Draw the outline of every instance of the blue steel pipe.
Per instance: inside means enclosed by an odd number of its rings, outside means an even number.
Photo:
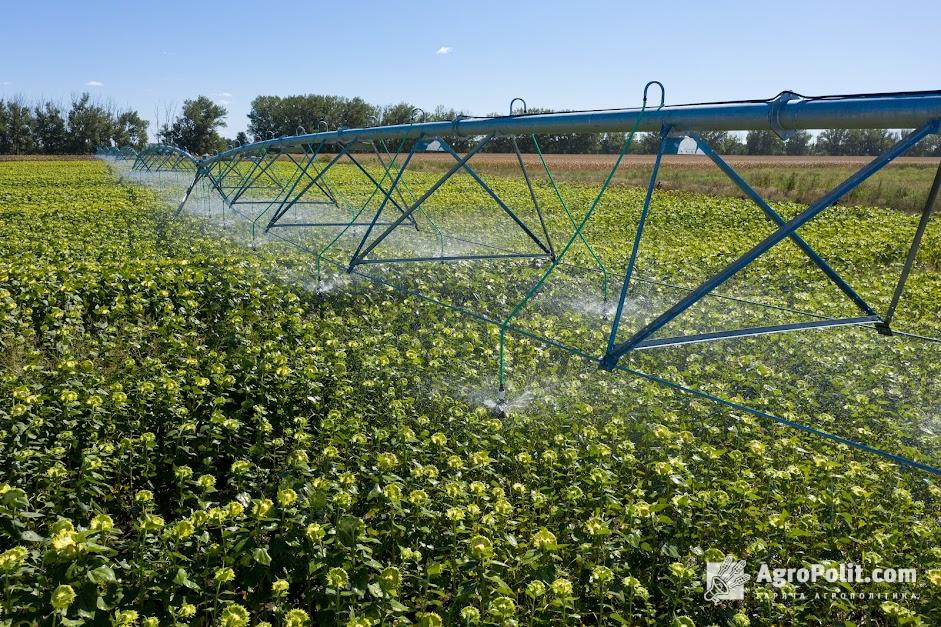
[[[671,107],[643,112],[634,110],[558,113],[488,118],[457,118],[452,121],[445,121],[337,130],[276,138],[230,149],[203,161],[207,164],[249,151],[325,143],[347,143],[361,141],[444,136],[522,135],[531,133],[626,132],[637,126],[640,131],[657,132],[666,125],[678,131],[724,130],[728,131],[771,130],[782,131],[837,128],[914,128],[941,117],[941,94],[910,95],[784,100],[735,104]]]

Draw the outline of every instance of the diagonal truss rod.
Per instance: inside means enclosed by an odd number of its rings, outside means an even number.
[[[941,188],[941,162],[937,170],[908,254],[902,270],[890,304],[883,319],[877,326],[877,330],[884,334],[891,333],[890,327],[904,290],[906,284],[921,245],[922,240],[935,205],[938,199]]]
[[[315,185],[334,205],[339,206],[339,204],[335,196],[329,189],[324,187],[318,180]],[[305,176],[310,177],[307,166],[302,166],[300,162],[298,162],[290,152],[286,155],[293,162],[297,169],[301,171],[301,176]],[[305,159],[310,156],[310,146],[306,145],[303,147]],[[316,153],[318,155],[323,145],[323,143],[317,145]]]
[[[819,329],[877,323],[882,319],[877,315],[870,315],[846,318],[818,320],[784,324],[742,328],[684,336],[661,338],[646,341],[637,346],[634,350],[641,350],[715,341],[715,340],[736,338],[751,337],[812,329]]]
[[[427,199],[465,165],[467,161],[481,150],[494,138],[492,134],[484,137],[463,157],[458,158],[457,162],[414,202],[375,239],[367,247],[366,242],[372,229],[390,198],[392,191],[396,188],[404,173],[406,168],[415,152],[418,142],[414,144],[397,175],[390,189],[384,193],[384,198],[373,219],[373,223],[365,234],[351,260],[349,267],[349,271],[353,270],[373,249],[418,209],[423,202]]]
[[[688,135],[693,138],[704,153],[756,204],[763,210],[767,217],[775,223],[779,228],[785,226],[785,220],[724,160],[717,153],[697,132],[692,132]],[[876,315],[876,311],[814,250],[798,233],[793,232],[787,237],[802,250],[820,270],[852,300],[861,311],[868,315]]]
[[[386,236],[397,226],[405,220],[406,213],[404,213],[395,221],[389,227],[367,251],[361,253],[370,235],[378,222],[380,215],[391,198],[391,193],[396,189],[417,149],[422,138],[420,136],[412,145],[400,168],[398,169],[389,189],[383,191],[383,198],[367,229],[352,256],[348,268],[348,272],[352,272],[359,260],[375,247],[376,243]],[[407,213],[415,210],[422,199],[418,199],[407,211]],[[486,139],[481,142],[485,144],[490,139]],[[431,194],[427,193],[423,198]]]
[[[381,182],[376,180],[360,162],[351,153],[347,153],[347,157],[361,172],[372,184],[376,189],[386,195],[386,189],[382,186]],[[392,190],[390,189],[387,195],[389,201],[400,213],[405,214],[405,210],[391,195]],[[418,230],[418,225],[413,216],[406,216],[412,225]]]
[[[319,183],[319,179],[310,176],[309,170],[314,164],[324,144],[322,143],[317,145],[316,149],[311,150],[307,147],[304,147],[306,159],[304,165],[299,164],[292,156],[291,158],[299,172],[292,184],[285,194],[284,200],[281,203],[286,202],[291,196],[298,185],[304,176],[308,177],[313,184],[326,193]],[[275,223],[270,223],[266,230],[279,225]],[[336,203],[335,198],[328,196],[335,205]]]
[[[440,140],[445,149],[457,162],[499,206],[525,233],[546,254],[551,256],[553,254],[550,248],[537,237],[532,231],[500,197],[491,188],[477,173],[468,163],[469,159],[462,159],[460,155],[446,142],[442,138]]]
[[[887,151],[873,160],[806,209],[787,222],[717,274],[701,284],[665,312],[636,332],[628,340],[616,345],[604,355],[599,365],[605,369],[613,369],[623,355],[638,347],[653,334],[712,292],[773,247],[796,232],[799,228],[817,216],[842,197],[927,136],[939,131],[939,120],[931,120],[899,141]]]
[[[268,153],[257,161],[253,161],[253,167],[240,180],[237,186],[236,191],[229,203],[230,206],[236,204],[241,197],[250,189],[254,186],[257,181],[268,172],[278,160],[278,156],[276,152],[269,158],[270,153]],[[279,194],[284,191],[282,186],[276,180],[275,182],[279,187]]]
[[[518,144],[516,136],[512,136],[511,139],[515,154],[531,198],[532,203],[539,220],[543,235],[545,238],[548,248],[548,252],[551,259],[555,259],[555,253],[550,234],[547,228],[543,214],[539,204],[537,198]]]
[[[340,151],[328,162],[328,164],[306,183],[304,187],[289,200],[290,194],[284,198],[286,199],[275,212],[266,227],[266,231],[274,226],[287,212],[292,207],[299,201],[302,196],[321,180],[324,176],[347,152],[347,147],[343,144]],[[313,164],[316,154],[313,158],[309,159],[308,163]]]

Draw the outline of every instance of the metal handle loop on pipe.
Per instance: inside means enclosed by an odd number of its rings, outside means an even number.
[[[661,91],[661,100],[659,105],[656,110],[663,109],[665,102],[665,89],[662,83],[658,81],[654,80],[650,81],[645,85],[643,93],[643,104],[646,106],[648,95],[648,91],[651,85],[656,85],[660,87]]]
[[[410,123],[414,123],[416,114],[420,112],[421,116],[420,121],[424,123],[427,119],[427,114],[422,108],[418,107],[414,107],[411,112],[411,118]]]
[[[318,129],[323,132],[328,132],[329,128],[326,120],[322,119],[321,119],[318,124]]]
[[[527,112],[527,104],[525,100],[520,97],[515,97],[510,102],[509,111],[509,115],[512,116],[514,115],[513,111],[513,107],[516,102],[521,102],[524,116]]]

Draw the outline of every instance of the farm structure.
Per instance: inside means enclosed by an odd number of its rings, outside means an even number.
[[[853,283],[850,268],[838,267],[839,244],[808,228],[844,197],[931,134],[941,131],[941,93],[931,92],[809,97],[785,91],[772,99],[665,106],[662,84],[651,82],[645,87],[643,107],[631,109],[529,115],[521,98],[511,102],[509,116],[483,118],[459,116],[453,120],[349,129],[328,129],[259,141],[199,159],[171,146],[150,146],[136,157],[130,176],[172,173],[173,193],[184,192],[176,213],[188,209],[242,221],[252,247],[274,240],[311,251],[319,289],[325,292],[344,275],[369,279],[463,312],[498,328],[498,410],[507,411],[508,334],[527,337],[594,363],[601,369],[634,373],[762,417],[891,458],[896,462],[941,474],[939,468],[760,409],[721,394],[704,392],[644,371],[648,354],[665,351],[734,350],[738,343],[800,332],[869,333],[893,342],[937,344],[933,333],[895,324],[941,185],[940,167],[913,232],[895,233],[895,247],[904,237],[904,253],[892,259],[894,278],[878,305]],[[768,225],[762,238],[722,252],[715,267],[694,269],[682,286],[657,277],[656,262],[644,262],[650,229],[657,221],[657,183],[664,156],[677,153],[681,142],[690,140],[747,197]],[[772,131],[784,137],[797,130],[832,128],[915,129],[808,206],[784,210],[770,204],[703,136],[709,131]],[[621,149],[595,194],[577,199],[566,197],[545,160],[538,135],[592,132],[624,134]],[[625,255],[602,252],[591,236],[595,224],[617,214],[608,196],[612,181],[638,132],[659,133],[659,147],[639,210],[624,228]],[[475,171],[472,160],[498,138],[509,138],[525,194],[508,194],[504,182]],[[448,283],[450,263],[499,274],[511,289],[497,297],[469,293]],[[778,286],[775,253],[786,247],[814,273],[808,299],[784,278]],[[567,319],[570,325],[591,330],[553,333],[545,328],[546,313],[573,302],[592,303]],[[442,175],[415,177],[408,169],[416,155],[427,151],[444,157],[450,165]],[[812,306],[816,290],[836,293],[840,303],[824,311]],[[455,213],[447,207],[456,194],[474,198],[475,211]],[[523,155],[521,144],[532,148],[539,165]],[[437,267],[432,282],[416,268]],[[661,92],[656,105],[647,97],[651,88]],[[327,264],[335,267],[334,277],[325,278]]]

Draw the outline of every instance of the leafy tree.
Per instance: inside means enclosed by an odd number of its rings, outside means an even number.
[[[720,140],[716,147],[720,154],[725,155],[742,155],[746,153],[746,146],[739,134],[727,132]]]
[[[811,143],[812,137],[810,133],[806,131],[801,130],[795,132],[785,140],[785,154],[795,156],[802,156],[810,154],[811,150]]]
[[[730,132],[718,130],[705,130],[703,131],[699,131],[699,135],[712,147],[718,151],[720,146],[724,143],[729,135]]]
[[[248,137],[247,133],[243,131],[239,131],[236,136],[235,141],[238,145],[244,145],[250,143],[249,137]]]
[[[750,155],[781,155],[785,154],[785,143],[775,132],[768,130],[759,130],[755,131],[749,131],[746,136],[745,144],[746,148],[746,153]]]
[[[40,152],[47,154],[63,154],[68,150],[69,136],[65,120],[61,109],[52,102],[46,102],[42,105],[36,105],[33,114],[33,133]]]
[[[649,132],[636,135],[633,141],[631,152],[638,154],[654,154],[658,152],[661,138],[659,132]]]
[[[86,92],[72,102],[68,117],[69,138],[68,147],[69,152],[76,154],[91,154],[96,148],[111,144],[113,125],[113,117],[109,111],[102,106],[92,102],[90,95]]]
[[[877,156],[889,148],[898,140],[897,135],[891,131],[883,129],[853,129],[848,131],[846,146],[846,154],[855,155]]]
[[[930,156],[941,157],[941,135],[934,135],[921,142],[924,144],[925,156]]]
[[[359,128],[368,126],[379,118],[379,109],[360,98],[356,97],[341,103],[339,126],[346,128]]]
[[[31,106],[19,98],[4,102],[0,100],[0,154],[29,154],[33,153],[56,154],[89,154],[99,147],[113,145],[142,147],[147,141],[147,121],[142,119],[136,111],[129,110],[116,115],[107,108],[92,101],[88,92],[72,100],[67,116],[58,104],[51,101],[38,102]]]
[[[315,132],[324,121],[329,128],[346,127],[363,127],[375,122],[379,116],[379,109],[360,98],[349,99],[330,95],[307,94],[284,97],[274,96],[259,96],[252,101],[252,106],[249,116],[249,131],[257,141],[272,136],[295,135],[301,127],[307,132]]]
[[[412,104],[403,101],[395,104],[383,107],[381,111],[381,121],[382,125],[387,125],[406,124],[413,121],[413,112],[415,108]]]
[[[850,155],[863,155],[874,156],[882,153],[898,140],[898,134],[884,129],[828,129],[821,132],[817,139],[815,151],[819,154],[839,156]]]
[[[818,136],[815,145],[815,152],[819,154],[836,156],[840,156],[848,154],[847,149],[849,133],[849,129],[824,129]]]
[[[726,131],[700,131],[699,134],[713,149],[721,155],[737,155],[744,154],[745,150],[745,146],[741,139],[737,134]]]
[[[169,126],[165,126],[160,132],[160,137],[167,141],[196,155],[219,152],[225,148],[226,144],[224,139],[219,134],[218,130],[226,125],[224,120],[228,111],[222,106],[215,103],[207,97],[200,95],[197,99],[184,101],[182,112]]]
[[[914,146],[908,154],[910,156],[941,156],[941,135],[930,135]],[[901,132],[901,136],[905,136],[914,131],[911,129],[906,129]]]
[[[132,146],[138,150],[146,146],[148,139],[148,132],[147,134],[148,123],[135,111],[128,110],[119,114],[115,120],[112,136],[115,145],[119,147]]]
[[[0,137],[0,152],[7,154],[30,154],[34,149],[33,122],[32,113],[29,107],[22,100],[14,99],[7,102],[2,112],[3,122],[3,131]]]

